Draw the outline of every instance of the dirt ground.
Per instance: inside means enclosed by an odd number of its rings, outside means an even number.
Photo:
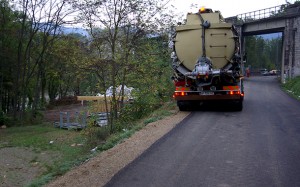
[[[52,152],[42,152],[27,148],[15,147],[7,147],[8,142],[0,142],[0,187],[18,187],[24,186],[36,178],[44,172],[47,166],[45,165],[51,165],[59,155]],[[72,117],[75,113],[81,111],[86,110],[86,105],[76,104],[71,105],[62,106],[49,110],[47,110],[43,113],[45,121],[53,123],[59,121],[59,112],[70,112]],[[0,128],[0,137],[3,132],[1,132],[5,130]]]
[[[135,159],[156,141],[172,129],[177,124],[189,114],[188,112],[182,112],[176,111],[174,115],[165,118],[161,120],[149,124],[144,128],[113,148],[99,154],[85,163],[75,168],[64,175],[53,181],[46,186],[52,187],[61,186],[102,186],[108,182],[117,172]],[[0,187],[13,187],[23,186],[28,183],[41,174],[42,174],[45,168],[39,163],[46,163],[50,165],[54,162],[53,158],[57,156],[46,152],[37,152],[29,148],[9,147],[1,146],[5,148],[0,148]],[[82,106],[80,103],[68,106],[60,107],[50,110],[45,111],[44,116],[46,121],[51,122],[59,122],[59,112],[69,112],[73,114],[76,112],[86,110],[86,105]]]
[[[0,187],[14,187],[23,186],[31,181],[45,171],[45,165],[41,165],[41,163],[48,165],[51,165],[59,155],[56,155],[52,152],[41,152],[31,149],[27,148],[15,147],[8,147],[9,143],[7,142],[0,142]],[[82,106],[81,104],[73,104],[71,105],[56,107],[50,110],[46,110],[43,114],[45,119],[45,121],[53,123],[54,122],[59,122],[59,112],[70,112],[71,116],[74,116],[75,112],[79,112],[86,109],[86,105]],[[0,127],[0,137],[3,132]]]
[[[23,186],[27,184],[38,176],[45,171],[45,167],[41,163],[45,164],[50,165],[55,161],[55,158],[59,155],[54,155],[53,153],[45,152],[37,152],[33,150],[28,148],[10,147],[0,149],[0,187],[14,187]]]

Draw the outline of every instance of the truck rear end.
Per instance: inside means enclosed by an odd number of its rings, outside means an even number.
[[[171,35],[170,47],[174,50],[171,55],[174,73],[172,77],[175,85],[174,97],[180,110],[187,110],[192,106],[205,102],[227,102],[234,105],[237,110],[242,110],[243,106],[244,91],[243,84],[242,67],[239,48],[239,40],[238,33],[232,24],[225,22],[219,11],[214,12],[210,9],[201,8],[198,13],[191,13],[187,14],[186,22],[175,27]]]
[[[189,84],[188,82],[184,81],[175,82],[175,89],[173,97],[177,102],[178,107],[181,111],[185,111],[190,109],[195,106],[200,106],[198,105],[202,103],[217,102],[227,103],[235,108],[236,110],[241,111],[243,108],[244,91],[243,82],[243,78],[241,77],[236,84],[225,85],[219,86],[205,86],[198,90],[193,89],[192,82]]]

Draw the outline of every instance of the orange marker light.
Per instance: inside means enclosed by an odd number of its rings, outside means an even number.
[[[205,8],[203,7],[200,8],[200,13],[201,13],[205,12]]]

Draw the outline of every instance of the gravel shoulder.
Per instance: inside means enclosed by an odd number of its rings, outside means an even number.
[[[87,162],[75,168],[68,172],[64,175],[58,178],[47,185],[48,187],[65,186],[70,186],[74,187],[78,186],[102,186],[106,184],[116,173],[127,165],[139,156],[155,142],[167,133],[173,128],[189,114],[189,112],[177,112],[176,114],[167,117],[163,119],[149,124],[145,127],[121,143],[110,149],[101,153]]]

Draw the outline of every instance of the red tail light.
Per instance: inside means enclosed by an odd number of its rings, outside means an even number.
[[[183,96],[188,95],[184,92],[176,92],[173,94],[173,98],[175,98],[177,96]]]

